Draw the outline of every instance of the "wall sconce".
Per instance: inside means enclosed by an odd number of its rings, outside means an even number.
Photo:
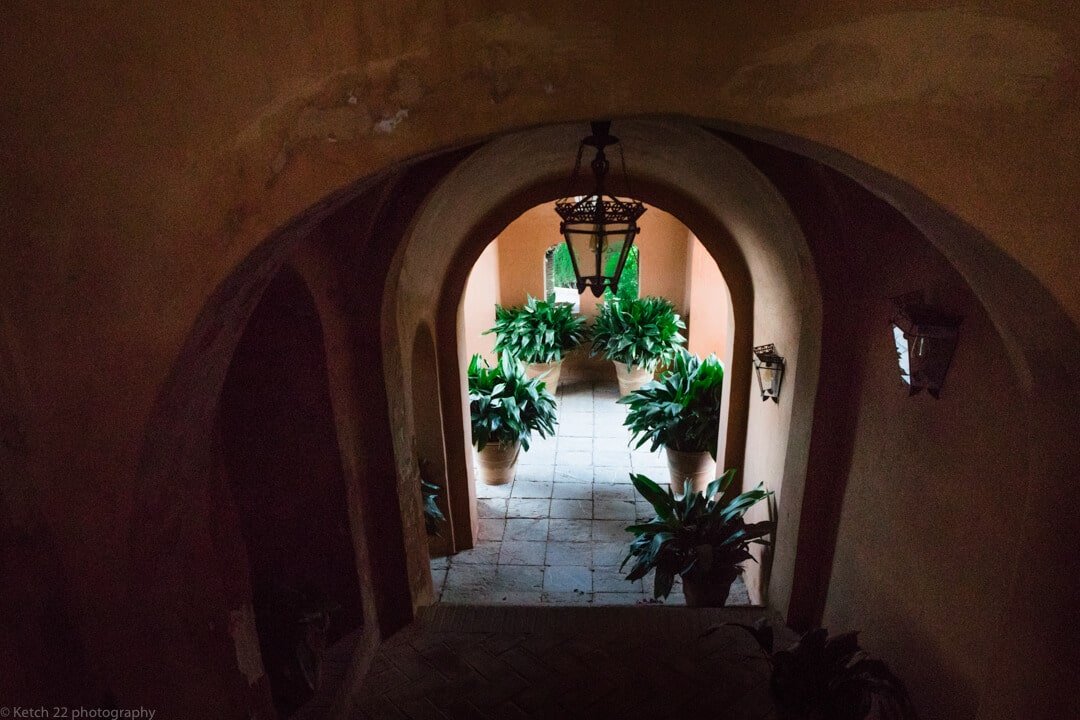
[[[961,318],[926,304],[920,291],[892,298],[898,312],[891,321],[892,332],[898,356],[901,378],[909,388],[909,395],[914,395],[925,388],[932,397],[938,399],[957,344],[959,327]]]
[[[785,359],[776,353],[775,345],[769,344],[754,348],[755,359],[754,364],[763,402],[770,398],[777,403],[785,367]]]

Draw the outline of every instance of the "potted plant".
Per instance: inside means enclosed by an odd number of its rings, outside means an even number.
[[[613,297],[601,304],[592,329],[592,355],[603,354],[605,358],[614,361],[621,395],[625,396],[639,389],[652,379],[658,365],[669,362],[679,347],[686,342],[679,330],[685,330],[685,325],[668,300],[660,297],[630,298]]]
[[[477,447],[481,480],[490,485],[504,484],[512,480],[520,448],[528,450],[532,432],[538,432],[543,438],[553,433],[556,420],[555,399],[546,391],[544,380],[527,377],[518,363],[507,354],[502,354],[496,366],[491,367],[478,354],[472,357],[468,370],[468,381],[473,445]]]
[[[729,487],[735,476],[735,469],[730,469],[710,483],[704,492],[688,492],[680,498],[643,475],[632,474],[631,479],[635,488],[653,507],[656,516],[648,522],[632,525],[626,529],[635,535],[622,566],[634,558],[634,564],[627,578],[634,582],[655,570],[654,597],[665,598],[670,594],[676,574],[681,577],[687,605],[694,607],[721,607],[725,605],[731,585],[742,571],[741,563],[752,558],[749,548],[751,543],[769,544],[764,538],[773,531],[774,523],[770,520],[748,523],[743,519],[747,510],[772,494],[761,485],[725,503],[719,495]]]
[[[587,339],[588,331],[585,320],[581,315],[575,314],[570,303],[556,302],[553,294],[546,300],[539,300],[529,296],[525,305],[507,308],[496,305],[496,325],[483,334],[495,333],[497,338],[495,349],[498,353],[510,355],[524,364],[526,374],[530,377],[544,377],[549,391],[553,396],[557,391],[562,361],[565,354],[581,345]]]
[[[659,378],[618,401],[630,407],[625,422],[640,447],[651,440],[651,452],[664,447],[667,454],[672,488],[677,494],[702,491],[716,475],[716,460],[724,369],[714,354],[702,359],[682,349],[675,354],[668,371]]]
[[[915,720],[917,715],[905,687],[884,662],[870,657],[858,644],[856,631],[830,637],[825,629],[818,628],[805,633],[796,644],[785,650],[774,650],[774,633],[772,627],[763,619],[753,626],[736,623],[730,624],[747,630],[760,645],[770,669],[770,693],[775,704],[779,720],[864,720],[869,717],[892,718],[896,720]]]

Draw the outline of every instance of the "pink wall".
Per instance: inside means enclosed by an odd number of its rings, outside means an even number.
[[[733,323],[730,295],[726,282],[715,261],[697,238],[691,234],[689,243],[687,297],[684,318],[688,326],[688,347],[692,353],[704,356],[714,352],[724,363],[725,368],[730,367],[732,348],[731,344]]]
[[[469,277],[464,298],[464,330],[467,358],[477,353],[483,355],[489,362],[493,362],[495,358],[494,350],[495,336],[481,334],[494,324],[494,309],[496,304],[501,303],[498,241],[489,244],[475,264]]]

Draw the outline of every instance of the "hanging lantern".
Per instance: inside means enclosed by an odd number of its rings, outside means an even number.
[[[606,179],[609,168],[605,148],[615,145],[619,148],[623,179],[623,189],[629,194],[629,180],[619,139],[609,134],[611,122],[607,121],[591,122],[592,133],[580,142],[566,197],[556,202],[556,211],[561,218],[560,230],[568,247],[579,294],[590,288],[595,296],[600,297],[606,288],[616,293],[622,271],[638,230],[637,221],[645,211],[643,203],[632,199],[621,199],[607,192]],[[591,195],[574,196],[575,186],[586,146],[595,148],[595,156],[591,163],[594,182]],[[610,257],[617,257],[613,264]]]
[[[769,344],[754,348],[755,359],[754,364],[763,401],[770,399],[777,403],[779,402],[779,395],[785,368],[785,359],[777,354],[775,345]]]
[[[925,388],[932,397],[938,399],[958,341],[958,329],[962,318],[944,312],[925,303],[921,292],[913,292],[892,299],[898,311],[890,323],[898,357],[901,379],[909,388],[909,395],[914,395]]]

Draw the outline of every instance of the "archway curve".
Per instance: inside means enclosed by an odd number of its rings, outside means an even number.
[[[779,434],[785,438],[780,454],[766,449],[753,459],[744,455],[740,464],[746,483],[761,481],[799,503],[798,481],[805,469],[809,418],[816,380],[820,302],[808,250],[798,226],[775,189],[737,150],[693,125],[661,120],[626,120],[617,127],[626,144],[638,196],[680,218],[701,240],[727,277],[736,313],[736,358],[747,357],[753,343],[777,342],[788,354],[791,391],[777,409],[749,405],[750,363],[734,366],[728,462],[746,447],[745,438],[732,443],[732,433],[746,427],[748,437]],[[506,136],[484,146],[446,176],[420,209],[405,245],[399,283],[387,287],[395,295],[399,314],[394,320],[403,339],[411,335],[416,322],[430,322],[437,328],[451,500],[458,515],[455,530],[470,531],[460,514],[471,507],[471,471],[466,444],[467,407],[457,331],[460,302],[470,267],[496,233],[527,208],[558,196],[567,161],[583,130],[578,126],[562,125]],[[761,584],[753,582],[752,599],[761,600]],[[436,247],[425,240],[436,235],[448,242]],[[795,529],[781,526],[777,535],[796,536]]]
[[[987,311],[1009,347],[1009,361],[1023,380],[1026,392],[1017,398],[1032,421],[1023,428],[1031,442],[1033,462],[1024,499],[1025,523],[1019,531],[1024,540],[1045,550],[1034,558],[1017,553],[1017,575],[1007,590],[1007,619],[1021,620],[1029,615],[1028,597],[1040,597],[1044,616],[1065,617],[1076,595],[1077,557],[1056,539],[1062,534],[1077,534],[1079,518],[1059,511],[1076,504],[1075,468],[1080,465],[1080,451],[1062,430],[1080,424],[1080,376],[1070,359],[1080,356],[1080,334],[1057,300],[1029,270],[1001,250],[974,227],[962,221],[914,187],[831,147],[769,130],[727,124],[718,120],[700,119],[693,122],[757,138],[836,168],[900,210],[956,266]],[[228,351],[229,326],[237,319],[235,308],[258,296],[257,283],[281,257],[281,241],[290,246],[314,224],[316,215],[305,213],[298,223],[264,240],[224,276],[200,313],[168,380],[164,384],[146,426],[147,442],[134,486],[136,517],[131,534],[137,569],[132,575],[135,584],[141,583],[139,558],[149,560],[155,543],[145,546],[136,540],[147,536],[157,542],[169,533],[159,520],[173,497],[166,486],[184,478],[186,463],[199,461],[188,442],[188,428],[199,422],[189,391],[214,384],[214,377],[200,361]],[[1008,717],[1009,702],[1031,696],[1023,689],[1041,684],[1053,669],[1066,669],[1075,649],[1061,646],[1067,635],[1057,634],[1053,622],[1035,627],[1026,622],[1009,623],[990,662],[994,676],[1011,678],[1007,686],[998,683],[987,689],[987,707],[1007,708],[993,716]],[[1009,659],[1018,656],[1040,658],[1018,672]],[[353,197],[376,178],[353,183],[342,193]],[[163,424],[176,411],[183,415],[178,425]],[[172,459],[180,460],[181,475],[174,475]],[[311,213],[325,212],[326,208],[313,205]]]

